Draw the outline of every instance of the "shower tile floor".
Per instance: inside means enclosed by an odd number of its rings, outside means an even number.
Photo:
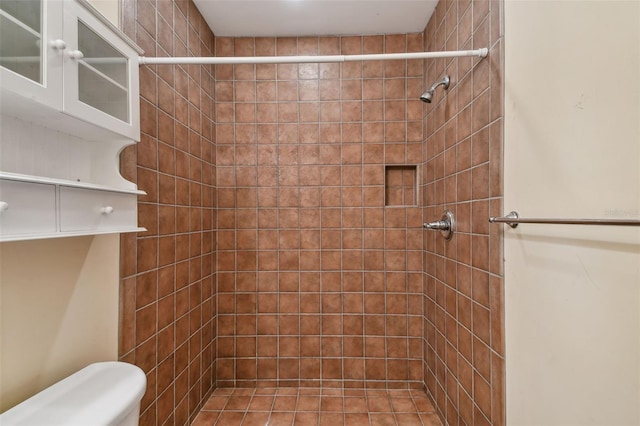
[[[259,388],[255,389],[237,388],[216,389],[194,421],[191,426],[289,426],[293,425],[308,426],[368,425],[401,426],[441,426],[440,421],[431,402],[423,390],[369,390],[302,388]]]

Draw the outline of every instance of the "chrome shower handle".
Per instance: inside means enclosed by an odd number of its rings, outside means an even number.
[[[443,230],[445,231],[450,229],[450,223],[447,221],[439,220],[441,221],[435,221],[423,224],[424,228],[434,230]]]
[[[441,220],[424,223],[423,226],[425,229],[436,230],[440,231],[446,240],[450,240],[452,237],[455,230],[455,220],[453,214],[450,210],[446,210],[443,214]]]

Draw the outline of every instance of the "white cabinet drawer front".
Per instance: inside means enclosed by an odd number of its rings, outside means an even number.
[[[4,236],[28,234],[43,234],[56,232],[56,210],[55,185],[32,183],[1,179],[0,184],[0,236]]]
[[[137,197],[132,194],[128,194],[104,191],[60,186],[60,231],[65,232],[91,230],[102,231],[135,228],[137,223]]]

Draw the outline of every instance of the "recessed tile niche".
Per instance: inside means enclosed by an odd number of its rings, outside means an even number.
[[[401,166],[385,166],[385,206],[413,206],[417,204],[417,165],[403,165]]]

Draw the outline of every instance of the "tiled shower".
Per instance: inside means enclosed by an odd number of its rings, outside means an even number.
[[[219,386],[271,386],[396,387],[421,386],[422,237],[420,208],[415,203],[385,207],[385,164],[402,165],[422,155],[422,106],[419,100],[407,100],[406,93],[419,91],[422,84],[422,64],[401,62],[332,64],[218,66],[216,70],[216,125],[218,217],[218,346],[216,377]],[[255,39],[216,38],[216,54],[249,56],[381,53],[422,49],[422,34],[392,36]]]
[[[122,154],[122,172],[148,194],[139,200],[140,222],[149,232],[122,236],[120,358],[144,368],[149,384],[142,405],[142,424],[186,424],[194,418],[215,388],[258,388],[427,389],[444,424],[504,424],[504,374],[501,234],[499,227],[489,229],[487,217],[502,210],[502,26],[500,1],[440,1],[424,32],[408,34],[283,38],[230,38],[214,36],[190,1],[123,0],[123,29],[151,56],[249,56],[384,53],[490,48],[488,58],[352,62],[343,64],[175,66],[141,66],[141,143]],[[448,243],[436,232],[422,230],[422,222],[439,219],[445,208],[455,212],[458,231]],[[437,90],[432,104],[421,103],[419,95],[446,72],[453,80],[448,92]]]

